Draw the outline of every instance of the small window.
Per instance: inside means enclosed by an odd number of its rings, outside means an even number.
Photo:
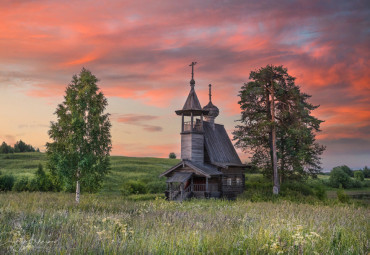
[[[236,180],[236,185],[241,186],[242,184],[242,179],[239,177],[237,177]]]
[[[227,185],[230,186],[232,185],[232,178],[227,178]]]

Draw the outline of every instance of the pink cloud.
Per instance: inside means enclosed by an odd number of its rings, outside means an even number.
[[[334,4],[323,4],[317,1],[307,2],[272,2],[262,1],[208,2],[191,0],[182,2],[166,1],[162,3],[143,1],[90,1],[88,5],[81,2],[49,1],[8,1],[0,5],[0,66],[2,66],[0,86],[12,86],[23,83],[23,90],[27,95],[38,98],[54,98],[63,94],[73,75],[79,72],[83,66],[89,69],[100,79],[99,86],[107,97],[130,98],[142,104],[165,109],[187,95],[190,72],[188,65],[191,61],[198,61],[196,68],[196,90],[203,106],[207,103],[207,84],[214,84],[214,102],[224,115],[236,115],[240,113],[237,94],[244,82],[248,81],[250,71],[269,64],[283,65],[289,68],[289,73],[297,78],[297,84],[301,86],[302,91],[311,94],[313,103],[322,105],[313,114],[325,120],[322,137],[329,138],[354,136],[353,132],[341,126],[361,128],[367,125],[369,117],[369,100],[370,86],[368,35],[368,9],[365,2],[338,1]],[[148,124],[142,127],[143,131],[159,131],[160,127]],[[136,152],[141,150],[131,149]]]

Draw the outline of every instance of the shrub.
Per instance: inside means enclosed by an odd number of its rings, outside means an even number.
[[[121,192],[123,195],[140,194],[146,194],[148,191],[147,187],[143,182],[135,180],[129,180],[122,185]]]
[[[246,173],[252,173],[250,174],[260,173],[260,172],[259,168],[255,165],[250,165],[252,166],[246,169]],[[249,163],[244,163],[247,164]]]
[[[348,203],[349,201],[349,196],[345,193],[343,189],[339,189],[337,192],[337,197],[340,202],[344,203]]]
[[[326,190],[324,185],[318,185],[314,186],[314,189],[315,195],[318,199],[323,201],[324,200],[327,198]]]
[[[53,190],[53,186],[51,178],[49,174],[46,174],[44,170],[43,171],[43,167],[40,163],[38,166],[38,169],[35,174],[36,174],[36,181],[35,185],[37,185],[37,190],[40,191],[51,191]]]
[[[355,179],[359,181],[364,181],[364,175],[362,171],[355,171],[354,174]]]
[[[363,183],[363,187],[370,187],[370,181],[368,180],[363,181],[365,182],[361,182]]]
[[[172,151],[169,155],[169,158],[172,159],[176,159],[176,154],[173,152]]]
[[[370,170],[366,165],[363,170],[364,177],[366,178],[370,178]]]
[[[363,185],[362,185],[361,181],[360,181],[356,179],[352,180],[354,179],[351,179],[351,183],[350,187],[353,188],[362,188]]]
[[[347,166],[345,165],[341,165],[343,166],[337,166],[340,168],[345,172],[348,176],[353,177],[354,175],[353,171]]]
[[[287,193],[293,195],[294,192],[299,193],[305,196],[314,195],[314,191],[305,183],[299,182],[290,181],[288,182],[284,182],[281,186],[281,191],[283,194],[281,195],[285,195]],[[293,193],[291,192],[289,191],[293,191]]]
[[[152,182],[148,182],[147,185],[148,192],[154,194],[159,193],[163,193],[166,189],[166,183],[163,181],[154,181]]]
[[[27,189],[29,191],[40,191],[40,188],[38,180],[35,178],[30,179],[28,180]]]
[[[0,191],[11,191],[13,187],[14,183],[14,177],[11,175],[0,175]]]
[[[28,186],[29,179],[26,177],[22,177],[16,181],[13,187],[13,190],[16,191],[20,192],[21,191],[28,191],[29,189],[29,184]]]
[[[333,168],[330,174],[329,181],[330,181],[330,185],[335,188],[339,188],[341,184],[343,188],[349,188],[351,185],[351,179],[349,175],[344,171],[343,171],[342,167],[336,167],[334,168]]]

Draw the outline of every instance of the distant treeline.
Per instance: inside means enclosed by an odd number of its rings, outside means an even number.
[[[36,150],[32,145],[27,144],[21,140],[17,142],[16,142],[13,147],[4,142],[3,141],[0,147],[0,154],[16,153],[27,152],[37,152],[41,151],[37,148]]]

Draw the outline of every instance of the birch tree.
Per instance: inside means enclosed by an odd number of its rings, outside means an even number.
[[[47,148],[48,163],[52,176],[63,186],[64,190],[76,189],[76,202],[79,203],[81,190],[88,192],[95,192],[100,188],[104,176],[108,173],[109,165],[109,154],[111,150],[111,140],[110,129],[111,125],[108,113],[104,113],[107,105],[107,100],[97,86],[98,79],[89,71],[83,68],[79,75],[74,75],[66,90],[63,103],[59,104],[56,110],[57,122],[51,122],[51,126],[48,133],[52,142],[46,144]]]

